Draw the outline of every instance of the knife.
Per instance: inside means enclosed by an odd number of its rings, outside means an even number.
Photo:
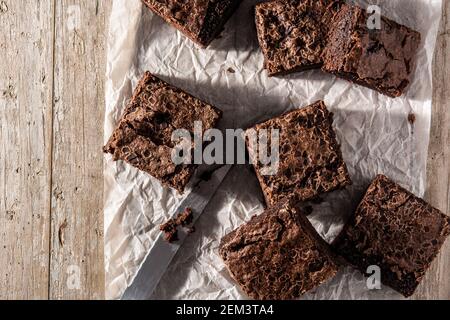
[[[131,284],[125,291],[120,300],[146,300],[150,298],[160,280],[164,274],[173,258],[187,236],[187,232],[181,228],[178,231],[178,242],[170,243],[164,239],[164,235],[161,233],[145,258]],[[204,171],[202,175],[206,177],[193,186],[191,193],[186,197],[172,214],[173,219],[187,208],[191,208],[193,212],[193,223],[198,219],[211,199],[214,195],[229,171],[233,165],[224,165],[214,169],[209,169],[209,171]]]

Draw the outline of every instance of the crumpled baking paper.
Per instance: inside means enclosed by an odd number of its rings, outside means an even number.
[[[259,1],[245,0],[227,24],[223,33],[208,49],[201,49],[142,5],[141,0],[114,0],[110,21],[107,64],[105,141],[109,138],[137,82],[144,71],[148,70],[165,80],[214,105],[225,112],[220,128],[244,128],[292,109],[305,106],[322,98],[335,116],[334,125],[354,184],[345,190],[331,193],[325,196],[322,203],[313,205],[314,210],[310,219],[317,230],[327,241],[331,241],[341,229],[346,219],[356,207],[371,179],[378,173],[386,174],[419,196],[424,195],[431,114],[432,84],[431,66],[441,13],[442,0],[388,0],[370,2],[381,6],[383,14],[422,33],[423,41],[413,82],[406,96],[392,99],[369,89],[357,86],[316,70],[278,78],[268,78],[263,68],[263,57],[258,47],[251,9]],[[231,279],[218,255],[219,241],[223,236],[263,210],[263,198],[257,180],[251,170],[245,166],[235,166],[231,171],[197,223],[195,232],[184,243],[161,280],[153,296],[154,299],[242,299],[246,298]],[[105,244],[106,298],[111,299],[119,298],[137,271],[141,262],[159,234],[159,226],[183,198],[173,190],[164,188],[154,179],[122,162],[114,162],[106,155],[104,171],[105,175]],[[358,271],[348,268],[343,270],[332,280],[306,295],[303,299],[397,299],[401,296],[385,286],[380,290],[368,290],[365,279]],[[416,119],[412,124],[408,120],[409,114],[414,114]]]

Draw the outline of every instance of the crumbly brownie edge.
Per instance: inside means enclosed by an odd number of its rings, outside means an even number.
[[[264,187],[264,181],[261,175],[260,171],[256,166],[257,160],[256,153],[249,141],[247,134],[246,134],[245,138],[245,142],[247,149],[251,162],[252,167],[255,173],[259,183],[265,202],[265,205],[266,209],[269,203],[270,203],[270,199],[269,199]],[[252,129],[247,129],[250,130]]]
[[[103,152],[112,154],[114,152],[111,148],[111,144],[114,138],[114,132],[119,129],[120,126],[122,121],[130,112],[134,103],[139,95],[145,87],[152,75],[148,71],[144,73],[144,74],[139,81],[134,91],[133,92],[132,96],[128,102],[123,113],[118,121],[116,126],[115,127],[111,136],[106,144],[103,148]]]
[[[186,165],[178,166],[175,172],[167,177],[167,178],[163,180],[159,180],[163,185],[171,187],[177,190],[179,194],[183,194],[187,185],[194,174],[198,166],[194,164]],[[183,176],[179,176],[182,171],[184,172]]]
[[[228,273],[243,293],[244,292],[247,296],[253,299],[257,299],[259,298],[255,293],[249,292],[244,287],[240,280],[235,275],[232,271],[229,264],[227,256],[228,250],[225,248],[229,243],[235,236],[245,225],[257,223],[262,220],[268,215],[281,209],[284,203],[280,203],[270,208],[266,208],[261,214],[252,216],[249,221],[245,222],[240,226],[230,232],[224,236],[222,238],[219,245],[219,254],[224,263],[225,266]]]
[[[265,42],[258,26],[264,23],[262,22],[263,17],[258,13],[258,8],[264,3],[261,3],[256,5],[253,9],[253,13],[255,20],[255,27],[257,35],[258,42],[261,49],[263,53],[264,64],[264,68],[269,72],[269,76],[273,76],[275,74],[272,74],[269,70],[268,66],[269,62],[267,58],[267,50],[264,45]]]
[[[168,16],[160,14],[155,6],[154,7],[150,1],[142,0],[145,5],[153,12],[163,19],[167,23],[175,28],[181,32],[192,41],[199,46],[204,49],[219,35],[222,30],[221,29],[237,8],[242,0],[235,0],[232,2],[236,2],[233,7],[229,8],[229,11],[226,12],[226,18],[223,18],[221,22],[218,26],[217,30],[214,31],[210,37],[205,37],[205,39],[202,39],[201,34],[203,31],[203,26],[201,29],[199,35],[192,32],[184,25],[180,23]]]
[[[331,24],[332,26],[328,34],[327,39],[328,44],[324,49],[322,55],[322,59],[324,63],[321,69],[326,72],[332,72],[339,69],[342,64],[346,53],[351,46],[353,40],[348,35],[355,27],[359,18],[359,12],[357,7],[346,5],[344,5],[336,14],[332,20]]]
[[[299,214],[297,215],[298,223],[305,227],[305,231],[307,231],[310,237],[314,239],[316,243],[322,252],[326,254],[334,264],[336,269],[334,275],[338,272],[342,264],[341,260],[339,258],[328,243],[322,238],[314,227],[311,223],[304,211],[300,208],[298,203],[291,205],[295,205],[298,208]],[[290,201],[293,203],[295,202]]]
[[[226,8],[219,17],[215,17],[214,13],[217,12],[217,8],[212,8],[212,4],[209,5],[203,26],[198,37],[200,42],[203,47],[207,47],[214,40],[220,35],[223,30],[225,25],[233,14],[241,4],[242,0],[231,0]],[[208,31],[207,25],[209,24],[211,19],[214,20],[214,18],[217,18],[219,22],[215,25],[213,30]],[[216,7],[220,2],[218,0]],[[209,13],[213,12],[213,14]]]
[[[172,26],[182,33],[192,41],[196,44],[203,48],[205,48],[205,47],[199,40],[196,35],[187,29],[184,25],[179,23],[175,20],[168,16],[164,15],[159,12],[157,7],[153,6],[151,2],[150,1],[142,0],[146,7],[150,9],[153,13],[157,15],[161,18],[168,24]]]

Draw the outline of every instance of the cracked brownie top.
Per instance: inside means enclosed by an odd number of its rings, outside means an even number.
[[[332,126],[333,114],[329,112],[322,100],[311,105],[288,113],[255,126],[253,129],[258,133],[262,130],[267,130],[270,144],[271,130],[279,129],[279,162],[278,169],[275,175],[262,175],[261,171],[265,166],[258,161],[258,151],[261,146],[257,143],[247,140],[248,150],[257,174],[268,205],[273,205],[284,198],[289,197],[304,201],[310,200],[323,193],[342,188],[351,183],[351,180]]]
[[[322,51],[325,45],[328,28],[331,19],[340,6],[342,1],[330,0],[277,0],[266,2],[256,5],[255,11],[257,32],[260,45],[265,58],[265,66],[270,76],[315,68],[319,68],[322,64]]]
[[[381,268],[382,282],[406,296],[412,295],[426,271],[450,232],[450,218],[390,180],[385,175],[379,175],[368,188],[367,192],[355,213],[333,244],[336,249],[347,261],[356,266],[365,274],[367,267],[373,264]]]
[[[416,55],[421,41],[420,33],[381,16],[381,29],[369,29],[369,16],[363,9],[352,5],[344,5],[336,15],[331,26],[327,45],[323,53],[323,70],[337,75],[373,89],[392,97],[397,97],[402,95],[410,83],[415,64]]]
[[[255,216],[247,223],[224,237],[220,245],[220,254],[233,277],[249,297],[256,299],[266,300],[270,299],[283,300],[295,299],[334,276],[338,270],[338,265],[324,240],[317,233],[304,214],[289,201],[283,201],[274,207],[268,209],[259,216]]]
[[[203,102],[180,89],[172,86],[147,72],[140,81],[118,125],[104,149],[104,152],[112,154],[115,160],[122,160],[148,173],[159,180],[164,184],[183,192],[195,168],[195,165],[174,165],[171,156],[174,145],[172,141],[172,132],[177,129],[185,129],[193,134],[195,121],[202,122],[203,131],[214,128],[222,115],[221,111],[208,104]]]

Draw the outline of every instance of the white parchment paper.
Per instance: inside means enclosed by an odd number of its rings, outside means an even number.
[[[314,210],[310,218],[317,230],[327,241],[331,241],[341,229],[345,220],[356,207],[371,179],[378,173],[386,174],[421,197],[424,193],[431,113],[432,84],[431,65],[441,13],[442,0],[398,0],[370,1],[381,6],[383,14],[397,21],[420,31],[423,36],[423,46],[420,52],[414,82],[405,97],[392,99],[365,88],[359,87],[316,70],[279,78],[268,78],[262,66],[263,57],[258,47],[251,11],[252,6],[259,1],[245,0],[227,24],[222,36],[207,49],[201,49],[144,7],[139,0],[113,0],[108,43],[106,99],[105,141],[109,138],[137,82],[144,71],[148,70],[175,85],[223,110],[222,128],[244,128],[292,109],[305,106],[322,98],[335,115],[335,128],[354,184],[346,190],[327,194],[321,204],[313,204]],[[154,294],[154,299],[241,299],[246,298],[231,280],[218,254],[219,240],[226,234],[263,209],[263,198],[255,175],[245,166],[235,166],[197,223],[195,232],[185,242],[165,274]],[[105,161],[105,246],[106,296],[111,299],[118,298],[128,285],[145,255],[159,234],[159,226],[182,199],[175,191],[164,188],[154,179],[122,162],[113,162],[108,155]],[[364,276],[348,267],[331,281],[306,295],[305,299],[376,299],[401,298],[398,294],[385,287],[380,290],[368,291]],[[412,124],[408,122],[408,114],[414,114],[417,120]]]

